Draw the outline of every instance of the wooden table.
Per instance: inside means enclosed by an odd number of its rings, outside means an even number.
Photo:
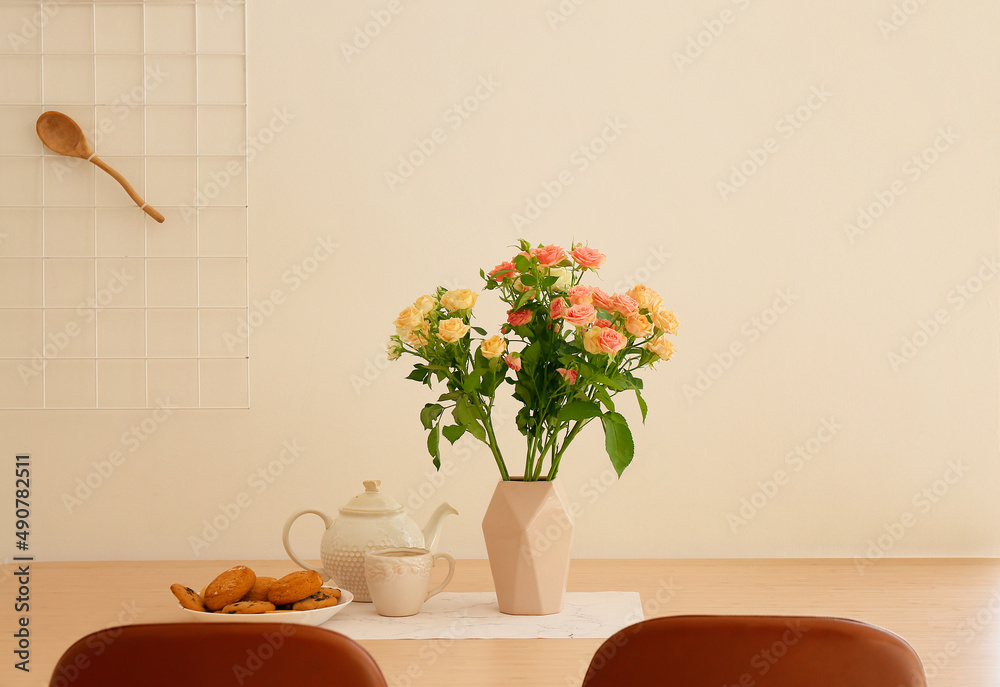
[[[842,616],[870,622],[896,632],[910,642],[923,660],[931,687],[993,687],[1000,684],[1000,559],[884,559],[860,570],[848,559],[739,560],[579,560],[572,562],[569,591],[633,590],[640,592],[646,617],[683,614],[797,614]],[[46,685],[57,657],[74,641],[92,631],[117,624],[184,621],[168,588],[176,581],[198,589],[235,561],[31,563],[30,575],[31,674],[14,669],[13,638],[17,621],[13,607],[18,587],[13,565],[3,566],[0,607],[0,685]],[[562,687],[578,685],[599,640],[576,639],[460,640],[362,640],[381,666],[391,687],[430,685],[525,685]],[[462,560],[449,591],[481,591],[493,588],[487,562],[482,560]],[[282,576],[296,567],[290,561],[242,561],[262,575]]]

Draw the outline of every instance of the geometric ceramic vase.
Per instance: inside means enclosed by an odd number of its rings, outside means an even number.
[[[560,612],[569,569],[573,526],[573,519],[560,488],[550,481],[525,482],[516,478],[509,481],[500,481],[485,514],[482,526],[500,611],[507,614],[522,615],[546,615]]]

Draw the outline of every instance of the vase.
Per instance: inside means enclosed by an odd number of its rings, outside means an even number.
[[[564,496],[554,482],[545,481],[527,482],[517,478],[499,482],[486,512],[482,525],[500,612],[518,615],[542,615],[559,613],[568,577],[573,527],[573,519]]]

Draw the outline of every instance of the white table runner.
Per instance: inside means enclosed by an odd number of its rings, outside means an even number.
[[[449,639],[498,638],[591,638],[606,639],[619,630],[643,619],[640,596],[637,592],[566,592],[561,613],[541,616],[519,616],[503,614],[499,611],[494,592],[465,593],[443,592],[428,601],[417,615],[403,618],[389,618],[377,615],[373,604],[354,602],[322,626],[356,639]]]

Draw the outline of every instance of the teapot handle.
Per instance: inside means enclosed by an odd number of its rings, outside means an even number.
[[[290,530],[295,520],[301,516],[307,514],[313,514],[317,515],[323,519],[326,529],[332,527],[333,521],[331,517],[321,511],[310,509],[306,509],[297,512],[289,517],[284,526],[282,536],[283,545],[287,553],[292,560],[304,569],[317,571],[322,577],[325,584],[330,578],[330,574],[322,568],[316,568],[304,562],[292,549],[289,539]]]

